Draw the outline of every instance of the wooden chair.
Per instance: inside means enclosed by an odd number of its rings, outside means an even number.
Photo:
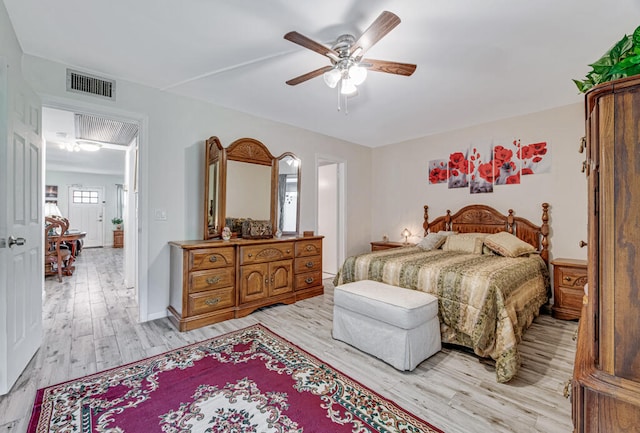
[[[70,275],[65,271],[70,267],[74,260],[72,255],[70,249],[63,245],[60,236],[67,232],[69,225],[67,218],[53,216],[47,216],[45,219],[45,256],[44,258],[45,276],[58,274],[58,279],[61,283],[63,274]]]

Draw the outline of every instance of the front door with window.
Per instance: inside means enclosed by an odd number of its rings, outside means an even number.
[[[86,237],[84,238],[83,247],[100,247],[104,246],[104,207],[103,198],[104,192],[102,187],[72,187],[69,188],[69,213],[70,229],[77,229],[86,233]]]

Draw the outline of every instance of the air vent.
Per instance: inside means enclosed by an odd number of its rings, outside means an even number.
[[[78,93],[87,94],[113,100],[115,100],[115,81],[94,76],[69,69],[67,69],[67,91]]]
[[[76,139],[81,140],[89,140],[95,142],[109,143],[124,146],[128,146],[138,133],[138,128],[137,124],[108,119],[86,114],[79,114],[75,113],[75,123]]]

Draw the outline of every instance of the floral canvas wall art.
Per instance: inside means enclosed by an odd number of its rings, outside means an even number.
[[[492,158],[493,153],[491,143],[477,144],[471,144],[469,159],[474,168],[470,173],[470,194],[481,193],[489,193],[493,192],[493,183],[499,172],[495,170]]]
[[[547,173],[551,171],[551,159],[550,146],[548,146],[547,142],[537,142],[521,146],[520,153],[520,158],[522,162],[522,174],[526,175],[543,173]]]
[[[430,160],[428,165],[429,175],[429,184],[433,184],[446,183],[448,179],[448,174],[447,161],[446,159]]]
[[[494,168],[497,173],[494,183],[496,185],[501,185],[520,184],[520,161],[519,157],[520,151],[520,139],[513,139],[512,141],[504,144],[496,144],[493,148],[493,156]]]
[[[468,175],[473,168],[473,164],[467,159],[468,150],[463,152],[455,152],[450,154],[448,164],[449,175],[448,182],[448,188],[465,188],[469,186]]]

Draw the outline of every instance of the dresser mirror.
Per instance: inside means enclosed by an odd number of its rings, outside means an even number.
[[[299,216],[299,159],[289,152],[277,158],[273,157],[265,145],[257,140],[249,138],[238,139],[226,148],[222,147],[217,137],[211,137],[206,143],[205,196],[205,222],[204,239],[220,238],[223,227],[229,226],[235,236],[241,236],[241,222],[247,219],[269,221],[275,235],[281,223],[283,228],[279,230],[284,233],[297,233]],[[283,177],[283,199],[279,201],[279,170]],[[281,203],[282,211],[278,212]]]
[[[299,230],[299,212],[300,208],[299,201],[300,179],[300,160],[293,154],[288,152],[281,155],[278,159],[277,208],[277,230],[284,234],[296,234]]]
[[[222,212],[220,195],[223,187],[220,182],[225,178],[221,173],[223,168],[222,159],[224,154],[223,149],[217,137],[211,137],[205,144],[205,186],[204,197],[205,201],[204,210],[204,240],[220,237],[221,228],[220,224]]]

